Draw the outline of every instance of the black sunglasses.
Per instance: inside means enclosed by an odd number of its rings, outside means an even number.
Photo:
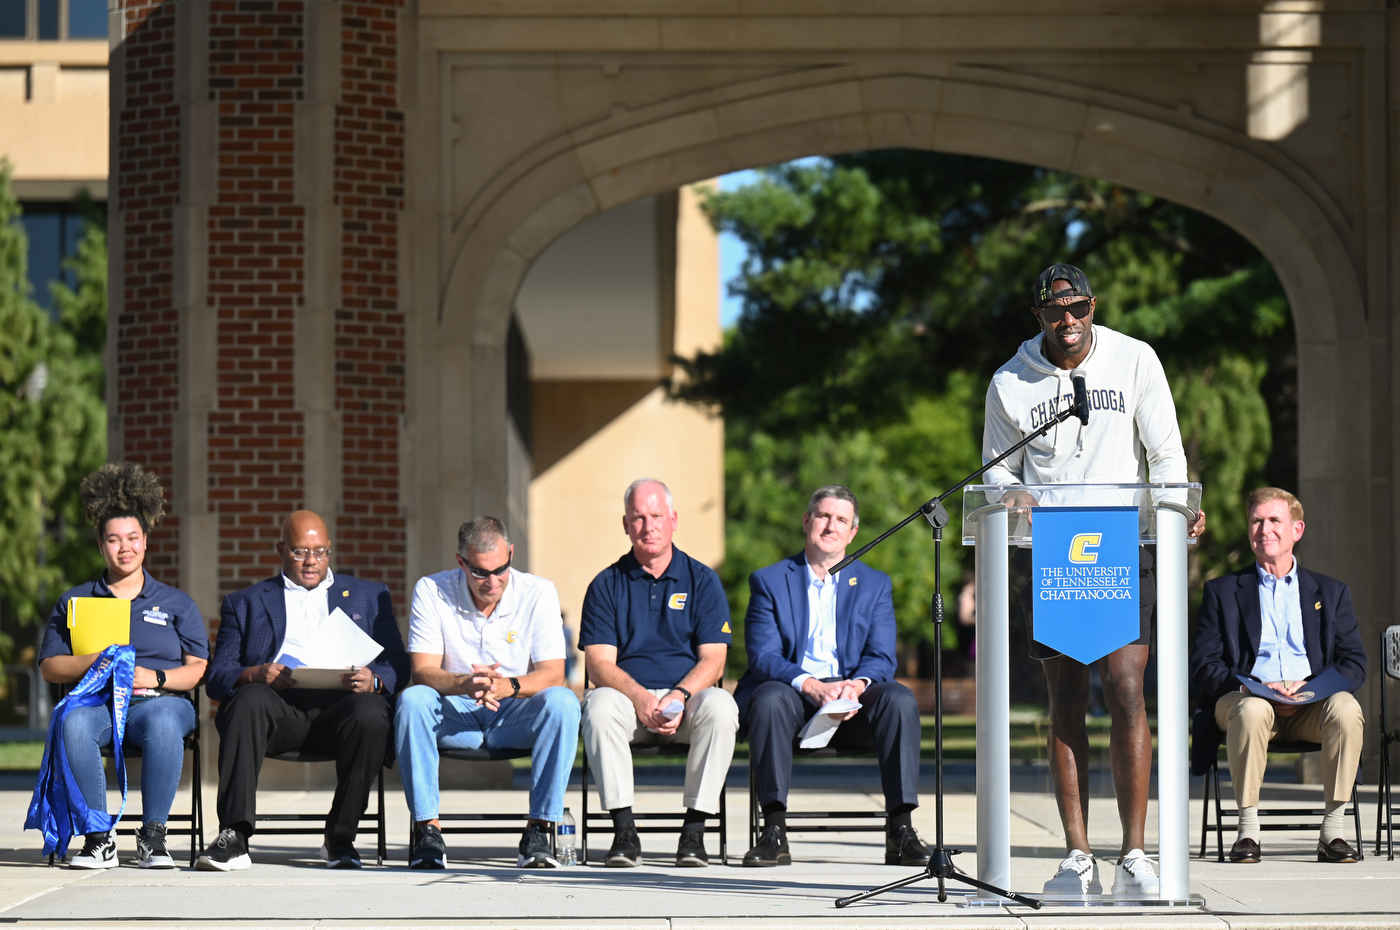
[[[459,556],[459,560],[469,573],[473,577],[479,580],[484,580],[492,576],[499,576],[505,574],[510,568],[511,563],[509,559],[502,565],[494,569],[485,569],[474,566]]]
[[[1053,324],[1061,321],[1066,310],[1076,319],[1082,319],[1089,314],[1092,304],[1091,300],[1086,299],[1067,304],[1052,303],[1044,304],[1036,308],[1037,314],[1047,323]]]

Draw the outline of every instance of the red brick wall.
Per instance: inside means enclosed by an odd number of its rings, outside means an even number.
[[[294,389],[296,314],[304,310],[307,210],[296,201],[296,170],[333,173],[343,261],[335,310],[335,402],[342,421],[342,508],[335,516],[338,567],[389,584],[402,615],[405,611],[404,525],[398,494],[398,437],[404,406],[404,322],[398,295],[398,243],[404,181],[404,117],[398,101],[398,15],[402,0],[354,0],[321,6],[319,15],[341,15],[340,89],[334,124],[333,165],[303,165],[295,144],[297,105],[306,96],[305,0],[210,0],[207,43],[181,53],[207,57],[210,100],[216,108],[214,186],[207,218],[208,299],[217,324],[217,405],[208,422],[207,442],[209,508],[218,515],[218,593],[240,588],[276,570],[275,533],[282,516],[304,504],[305,426]],[[172,473],[177,384],[178,320],[171,291],[173,263],[183,259],[173,240],[172,219],[180,191],[181,163],[173,0],[127,0],[124,75],[127,103],[118,114],[115,182],[125,251],[116,352],[118,388],[111,413],[129,458],[147,464],[172,486],[185,478]],[[150,566],[163,577],[176,581],[179,521],[176,514],[163,529]]]
[[[388,583],[401,615],[406,615],[404,545],[405,529],[398,497],[399,428],[404,409],[405,337],[398,291],[398,239],[404,187],[404,124],[397,91],[398,0],[348,0],[341,5],[341,94],[335,121],[335,194],[342,213],[341,252],[341,303],[336,316],[336,394],[343,425],[343,509],[337,516],[338,561],[362,576]]]
[[[304,266],[304,207],[294,202],[295,108],[303,93],[304,38],[303,0],[212,0],[209,16],[208,57],[210,94],[217,105],[216,193],[208,213],[208,293],[218,326],[217,408],[209,417],[209,501],[219,523],[219,585],[221,595],[270,574],[278,565],[272,548],[280,518],[303,503],[303,424],[293,389],[295,315],[302,302]]]
[[[124,17],[126,74],[122,104],[112,115],[118,152],[111,175],[115,231],[125,245],[115,317],[115,389],[108,398],[109,416],[121,434],[122,457],[152,469],[164,483],[170,501],[182,477],[173,472],[173,424],[178,402],[177,352],[178,320],[172,294],[173,214],[180,190],[180,110],[174,93],[175,27],[174,5],[163,0],[127,0]],[[147,560],[148,570],[169,583],[178,583],[179,514],[170,514],[156,531]]]

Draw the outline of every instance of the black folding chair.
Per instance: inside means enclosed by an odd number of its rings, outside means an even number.
[[[1400,678],[1400,625],[1391,625],[1380,634],[1380,652],[1382,659],[1382,672],[1379,691],[1379,748],[1380,758],[1375,852],[1378,856],[1381,851],[1382,821],[1384,824],[1388,859],[1394,860],[1393,820],[1397,812],[1392,794],[1391,745],[1400,741],[1400,727],[1387,720],[1387,680]]]
[[[184,694],[193,703],[195,712],[195,727],[184,739],[185,756],[191,758],[191,791],[190,814],[171,814],[167,816],[167,823],[188,823],[190,840],[189,864],[192,869],[204,844],[202,802],[202,776],[200,743],[201,721],[201,703],[200,698],[202,687],[198,685],[191,691]],[[134,835],[142,822],[143,812],[126,811],[118,820],[117,831],[122,823],[135,823],[127,832]],[[139,745],[123,741],[123,754],[124,758],[141,758],[141,752]],[[110,744],[102,750],[105,758],[113,758],[113,750]],[[55,856],[51,853],[48,858],[49,866],[55,865]]]
[[[1210,762],[1205,775],[1203,800],[1200,857],[1205,858],[1208,833],[1212,831],[1216,834],[1218,862],[1225,862],[1225,852],[1223,843],[1225,818],[1238,819],[1238,808],[1223,806],[1220,779],[1220,761],[1218,757]],[[1310,830],[1316,828],[1324,812],[1317,807],[1267,806],[1261,800],[1258,810],[1260,831]],[[1269,753],[1300,753],[1320,751],[1322,746],[1316,742],[1275,740],[1269,743]],[[1356,802],[1356,785],[1359,781],[1359,775],[1353,786],[1351,803],[1346,812],[1353,817],[1358,858],[1362,856],[1361,824],[1359,806]],[[1284,818],[1285,822],[1266,822],[1266,818]],[[1285,818],[1312,818],[1305,821]],[[1214,823],[1210,823],[1213,809]]]
[[[298,812],[294,813],[258,813],[255,828],[256,834],[317,836],[324,835],[326,812]],[[384,769],[390,767],[393,761],[391,756],[386,756],[384,764],[378,772],[376,782],[377,810],[367,811],[361,816],[359,823],[362,827],[367,822],[374,825],[376,836],[376,864],[382,865],[387,854],[384,779]],[[302,763],[335,762],[335,754],[296,750],[281,753],[269,754],[267,758],[279,761]],[[315,824],[318,826],[280,826],[287,823],[294,824]]]
[[[885,832],[887,813],[883,810],[840,810],[806,811],[792,809],[790,795],[785,817],[787,832]],[[754,770],[751,757],[748,778],[749,802],[749,844],[751,848],[758,843],[761,830],[760,821],[761,814]],[[828,748],[795,751],[794,770],[802,758],[835,758],[845,756],[873,758],[873,752],[859,749]]]

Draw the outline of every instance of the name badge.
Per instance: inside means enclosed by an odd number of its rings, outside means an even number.
[[[162,626],[167,625],[170,618],[169,614],[158,606],[156,606],[142,610],[142,619],[146,622]]]

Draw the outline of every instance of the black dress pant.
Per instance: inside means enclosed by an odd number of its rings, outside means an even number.
[[[220,735],[217,813],[220,829],[241,824],[250,831],[256,826],[256,789],[262,763],[267,755],[299,750],[335,756],[337,782],[325,829],[326,841],[353,842],[360,819],[367,806],[370,789],[386,757],[392,725],[389,701],[382,695],[282,690],[260,683],[241,686],[219,708],[215,722]]]
[[[920,737],[921,733],[917,701],[908,687],[893,681],[871,684],[860,697],[862,710],[839,726],[830,745],[839,749],[874,749],[878,762],[887,813],[904,806],[917,806]],[[819,708],[785,681],[767,681],[757,687],[741,721],[750,745],[750,758],[760,805],[776,802],[787,804],[797,733]]]

